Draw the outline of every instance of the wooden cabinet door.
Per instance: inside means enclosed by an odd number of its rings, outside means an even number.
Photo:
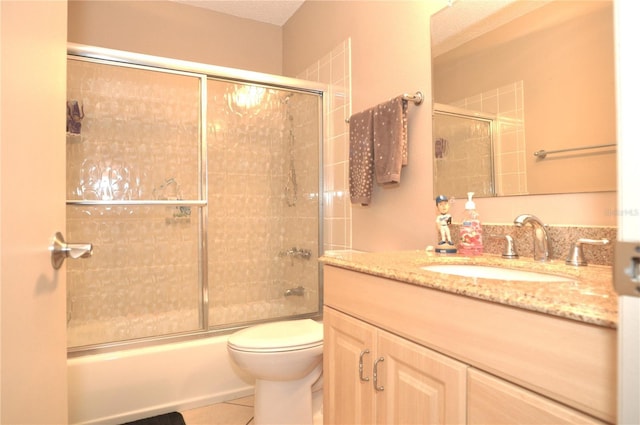
[[[378,358],[383,357],[383,361],[378,361],[378,386],[385,389],[376,391],[377,424],[418,424],[422,425],[433,424],[464,424],[466,420],[466,377],[467,365],[384,331],[379,330],[378,335]]]
[[[372,360],[376,354],[374,345],[375,341],[375,328],[361,321],[336,311],[330,308],[325,307],[323,320],[324,324],[324,344],[323,359],[324,423],[333,425],[346,424],[350,425],[359,424],[374,424],[373,388],[372,383]],[[363,368],[361,373],[359,367],[362,362]]]
[[[496,377],[474,369],[469,369],[468,376],[468,423],[473,425],[488,424],[496,425],[501,424],[597,424],[604,423],[558,403]]]

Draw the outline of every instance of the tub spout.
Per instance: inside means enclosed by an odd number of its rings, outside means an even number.
[[[533,215],[529,214],[522,214],[515,218],[514,223],[516,226],[521,227],[527,224],[531,225],[533,229],[533,236],[534,240],[533,245],[533,250],[534,260],[539,261],[547,261],[549,258],[549,240],[547,228],[545,224],[540,219]]]

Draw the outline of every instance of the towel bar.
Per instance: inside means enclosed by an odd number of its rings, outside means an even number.
[[[412,94],[405,93],[402,95],[403,99],[407,100],[408,101],[414,102],[415,105],[419,105],[423,102],[424,98],[424,96],[422,92],[421,91],[417,91],[416,93],[412,95]],[[349,123],[349,118],[346,118],[344,122]]]
[[[536,151],[533,155],[541,160],[546,158],[546,156],[550,154],[568,152],[581,150],[585,150],[610,147],[614,147],[617,145],[614,143],[610,144],[607,144],[588,146],[571,148],[555,150],[546,151],[545,149]]]
[[[408,94],[407,93],[403,94],[403,99],[414,102],[416,105],[420,105],[423,101],[424,100],[424,96],[422,92],[421,91],[417,91],[414,95]]]

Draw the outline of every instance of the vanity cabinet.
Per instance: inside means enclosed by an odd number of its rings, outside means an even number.
[[[324,363],[325,424],[411,423],[616,423],[616,333],[613,329],[459,295],[324,264],[324,320],[325,332]],[[376,392],[372,384],[375,359],[385,357],[378,365],[378,383],[385,390]],[[428,415],[424,417],[399,417],[401,409],[410,415]],[[362,359],[363,368],[362,382],[357,372]]]
[[[466,416],[466,365],[338,311],[325,307],[323,320],[325,328],[324,353],[324,389],[325,423],[330,424],[426,424],[464,423]]]
[[[475,369],[470,368],[468,372],[468,417],[467,424],[471,425],[502,424],[552,424],[556,425],[571,424],[602,424],[604,423],[532,392],[491,375]]]

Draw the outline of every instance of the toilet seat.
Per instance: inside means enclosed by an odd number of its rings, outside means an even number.
[[[250,327],[237,332],[232,335],[228,338],[228,344],[230,348],[240,351],[257,352],[265,352],[263,353],[290,351],[300,350],[322,346],[323,342],[323,329],[322,325],[310,319],[284,321],[262,324]]]

